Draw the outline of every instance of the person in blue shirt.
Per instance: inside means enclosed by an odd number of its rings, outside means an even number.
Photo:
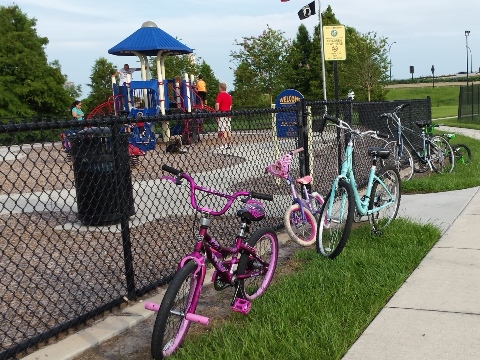
[[[77,100],[73,102],[71,106],[71,113],[73,117],[79,121],[82,121],[84,118],[84,114],[81,108],[82,106],[82,105],[81,101]]]

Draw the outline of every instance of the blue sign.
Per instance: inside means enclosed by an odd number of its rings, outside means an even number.
[[[298,132],[297,129],[297,123],[296,112],[282,113],[276,113],[276,119],[277,137],[297,137]],[[303,98],[302,94],[296,90],[292,89],[286,89],[279,94],[276,99],[275,105],[277,109],[287,107],[295,107],[296,102]]]

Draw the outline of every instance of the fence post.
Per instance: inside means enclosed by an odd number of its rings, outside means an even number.
[[[130,235],[129,218],[132,214],[129,212],[134,211],[133,197],[131,197],[131,177],[130,160],[128,150],[122,149],[122,145],[128,147],[128,138],[120,136],[120,128],[116,123],[112,128],[112,144],[115,167],[116,190],[119,194],[121,217],[121,234],[124,256],[125,274],[128,299],[133,301],[137,298],[136,293],[134,267],[133,263],[132,246]],[[122,141],[127,143],[127,144],[122,144]]]
[[[299,154],[300,172],[300,176],[305,176],[310,174],[310,168],[309,161],[310,155],[308,151],[309,147],[308,140],[308,131],[307,120],[308,114],[306,108],[306,100],[303,98],[296,102],[297,112],[297,120],[298,142],[298,147],[303,147],[304,151]]]

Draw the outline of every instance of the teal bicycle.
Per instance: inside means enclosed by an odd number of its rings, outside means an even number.
[[[345,151],[340,173],[333,181],[330,192],[326,197],[319,216],[320,224],[317,229],[316,244],[317,251],[326,257],[333,259],[341,253],[348,240],[354,219],[368,216],[372,229],[372,234],[382,235],[384,228],[397,216],[401,197],[401,182],[398,170],[393,165],[387,165],[377,170],[377,160],[386,159],[390,156],[390,151],[382,147],[372,147],[368,148],[368,155],[372,158],[372,162],[367,185],[363,196],[357,188],[353,168],[354,140],[359,137],[370,136],[377,138],[385,138],[389,136],[372,130],[362,131],[353,128],[347,123],[337,118],[325,114],[323,126],[327,120],[333,122],[337,128],[344,130],[350,135]]]

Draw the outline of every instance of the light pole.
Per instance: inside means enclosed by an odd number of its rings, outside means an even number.
[[[390,54],[391,46],[397,42],[391,42],[393,43],[389,44],[388,55],[389,53],[389,74],[390,84],[392,80],[392,78],[391,70],[392,66]]]
[[[466,62],[467,66],[466,69],[467,77],[466,75],[467,89],[468,89],[468,76],[469,72],[468,59],[468,49],[469,51],[468,42],[468,37],[470,33],[471,32],[467,30],[465,31],[466,43]],[[467,91],[467,97],[468,95],[468,90]]]
[[[468,49],[470,53],[470,73],[473,73],[473,66],[472,53],[471,48],[467,46]]]

